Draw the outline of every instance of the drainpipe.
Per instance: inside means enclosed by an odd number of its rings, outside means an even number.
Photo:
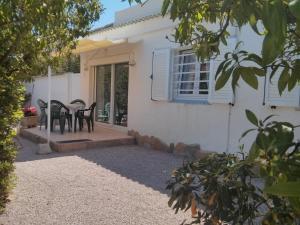
[[[234,107],[235,96],[233,96],[234,100],[233,98],[233,103],[229,103],[228,115],[227,128],[227,132],[226,149],[226,153],[229,153],[230,142],[231,136],[231,123],[232,109],[233,105]],[[239,41],[239,29],[236,25],[235,27],[234,36],[236,39],[236,44],[239,43],[240,39]]]
[[[50,142],[50,137],[51,133],[50,133],[51,131],[50,126],[51,128],[50,124],[51,116],[51,97],[52,81],[52,71],[50,66],[48,66],[48,100],[47,115],[48,113],[47,120],[47,142],[49,146]]]
[[[227,131],[226,149],[226,153],[229,153],[230,140],[231,136],[231,121],[232,109],[233,105],[231,102],[229,105],[228,116]]]
[[[72,73],[68,72],[70,73],[67,73],[68,90],[68,101],[67,99],[68,103],[72,101]]]

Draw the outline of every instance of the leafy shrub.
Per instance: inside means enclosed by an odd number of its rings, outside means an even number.
[[[192,201],[196,201],[198,208],[198,215],[194,223],[209,225],[216,225],[221,224],[221,221],[235,225],[240,224],[253,224],[259,221],[262,225],[275,224],[297,224],[297,220],[300,215],[300,158],[299,143],[294,141],[294,126],[286,122],[268,122],[271,116],[262,121],[257,119],[253,112],[247,111],[247,119],[257,127],[245,132],[242,137],[246,136],[251,131],[257,130],[257,136],[248,155],[245,155],[241,150],[240,155],[226,154],[213,154],[205,158],[198,161],[189,163],[178,169],[173,172],[173,176],[166,188],[172,191],[168,206],[172,206],[176,213],[180,210],[187,210],[192,206]]]
[[[21,107],[24,100],[23,98],[24,94],[21,81],[31,80],[33,76],[43,74],[46,67],[50,65],[53,67],[60,58],[70,52],[75,46],[78,38],[87,35],[93,22],[98,20],[103,8],[101,4],[98,0],[54,1],[23,1],[17,0],[15,1],[1,1],[0,8],[0,25],[1,23],[0,36],[0,209],[4,207],[8,194],[13,168],[12,164],[14,160],[16,149],[13,140],[15,133],[13,128],[22,115]]]
[[[21,82],[11,77],[4,76],[0,76],[0,115],[0,213],[4,210],[5,202],[6,204],[9,192],[13,185],[13,173],[14,167],[13,163],[15,159],[17,149],[13,139],[15,132],[14,128],[18,121],[22,117],[23,113],[20,109],[23,103],[24,99],[24,88]]]
[[[238,156],[223,154],[213,154],[202,160],[188,164],[173,173],[174,177],[170,182],[167,188],[172,190],[172,196],[169,202],[170,207],[176,200],[173,208],[177,211],[189,208],[192,204],[192,199],[196,201],[199,207],[203,206],[202,210],[198,212],[198,217],[196,222],[205,222],[205,224],[218,224],[218,221],[227,221],[236,224],[243,224],[248,221],[256,218],[256,213],[254,209],[265,201],[261,190],[252,183],[255,176],[252,170],[252,164],[244,160],[239,160]]]
[[[31,106],[32,96],[32,94],[30,93],[26,93],[24,99],[23,107],[26,108],[24,107]]]
[[[76,55],[67,55],[67,56],[60,58],[53,67],[54,72],[57,74],[61,74],[69,72],[78,73],[80,73],[80,56]],[[46,71],[46,66],[45,69]]]

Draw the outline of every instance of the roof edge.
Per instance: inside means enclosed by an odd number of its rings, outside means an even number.
[[[142,22],[156,18],[162,16],[162,14],[160,13],[156,13],[158,14],[155,14],[147,16],[133,20],[132,20],[128,22],[116,25],[113,23],[108,24],[104,26],[100,27],[90,31],[89,34],[89,35],[97,33],[99,33],[107,31],[116,29],[130,25]]]

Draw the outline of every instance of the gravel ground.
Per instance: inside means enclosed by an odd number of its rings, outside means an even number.
[[[182,158],[169,154],[146,149],[136,146],[128,146],[72,152],[67,154],[55,153],[45,156],[39,156],[34,153],[38,146],[24,139],[19,139],[22,147],[18,155],[16,164],[17,184],[11,196],[11,201],[8,205],[6,212],[0,218],[0,224],[11,225],[23,224],[28,225],[44,225],[53,224],[70,225],[85,224],[106,225],[119,224],[154,225],[179,225],[184,219],[190,217],[190,213],[175,215],[173,211],[167,206],[168,196],[164,188],[172,170],[182,164]]]

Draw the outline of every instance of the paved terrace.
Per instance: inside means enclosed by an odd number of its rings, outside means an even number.
[[[190,213],[174,215],[174,211],[167,206],[168,196],[165,190],[165,185],[170,176],[171,171],[182,164],[182,158],[170,154],[134,146],[124,146],[96,149],[88,149],[84,151],[75,151],[67,153],[53,153],[43,156],[34,154],[38,146],[27,140],[19,138],[19,142],[22,146],[17,158],[16,165],[17,184],[10,198],[6,213],[0,217],[0,224],[11,225],[46,225],[50,224],[65,225],[128,225],[179,225],[186,218],[190,218]]]
[[[52,131],[50,137],[51,141],[51,145],[52,149],[56,151],[63,152],[77,150],[82,150],[86,149],[107,147],[123,145],[131,145],[135,143],[135,141],[133,137],[127,135],[127,133],[99,125],[95,124],[95,128],[94,132],[88,133],[86,126],[82,131],[72,132],[68,132],[68,127],[63,135],[60,133],[58,125],[56,128],[53,133]],[[36,128],[24,129],[21,130],[21,135],[26,138],[36,143],[45,143],[47,140],[47,132],[44,128],[34,127]]]

